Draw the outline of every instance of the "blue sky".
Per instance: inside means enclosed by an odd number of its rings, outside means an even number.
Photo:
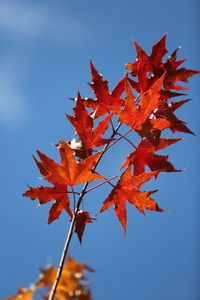
[[[26,188],[26,183],[35,186],[40,185],[39,174],[31,156],[37,148],[57,161],[58,157],[54,144],[62,139],[70,140],[74,135],[72,128],[68,123],[64,114],[71,113],[72,103],[66,98],[75,96],[78,88],[84,96],[90,96],[91,92],[87,84],[90,80],[89,59],[92,58],[96,67],[109,82],[111,89],[125,74],[124,63],[135,60],[135,52],[131,40],[137,41],[148,53],[153,44],[167,32],[167,49],[171,52],[180,45],[179,58],[189,57],[184,67],[200,70],[199,50],[200,46],[198,13],[199,9],[198,1],[181,0],[157,1],[98,1],[22,1],[0,0],[0,119],[1,145],[0,161],[2,173],[1,178],[1,207],[2,215],[0,219],[1,235],[0,259],[1,263],[0,298],[14,295],[17,287],[27,287],[38,275],[38,267],[43,267],[50,262],[57,266],[69,224],[68,218],[64,212],[61,218],[50,226],[46,225],[49,206],[37,207],[35,202],[21,196]],[[160,206],[171,213],[157,213],[149,212],[144,216],[128,205],[128,222],[127,233],[125,237],[112,208],[98,217],[97,221],[87,226],[81,247],[76,237],[72,241],[70,252],[75,259],[86,263],[98,271],[90,276],[94,300],[130,299],[145,300],[198,300],[200,296],[199,283],[200,268],[199,253],[199,202],[198,179],[199,155],[199,94],[198,88],[199,76],[190,79],[189,97],[192,101],[179,110],[178,116],[189,123],[189,127],[196,133],[196,137],[188,135],[183,141],[166,149],[165,153],[169,154],[170,160],[177,168],[186,169],[182,173],[162,174],[151,189],[159,188],[155,198]],[[102,187],[99,191],[89,195],[85,207],[95,215],[110,189]],[[106,169],[102,164],[99,169],[111,176],[115,175],[117,166],[121,163],[116,152],[111,163],[109,157],[105,158]],[[126,144],[120,143],[118,149],[124,157],[130,149],[125,149]],[[187,134],[176,134],[177,138]]]

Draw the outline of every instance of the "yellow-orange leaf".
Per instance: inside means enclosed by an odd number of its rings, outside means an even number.
[[[35,291],[35,289],[34,284],[32,287],[28,288],[20,288],[18,289],[18,293],[14,296],[4,299],[5,300],[33,300],[33,295]]]

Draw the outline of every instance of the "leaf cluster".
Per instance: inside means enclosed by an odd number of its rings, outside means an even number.
[[[73,231],[77,234],[78,238],[81,244],[86,224],[91,223],[96,219],[90,216],[90,212],[84,209],[84,195],[104,184],[109,184],[111,188],[110,193],[103,202],[98,215],[113,205],[117,217],[126,234],[127,216],[126,205],[127,201],[143,214],[148,210],[160,212],[164,211],[154,199],[154,195],[157,190],[141,190],[141,186],[153,178],[157,179],[161,172],[180,172],[181,170],[174,167],[168,159],[168,155],[161,155],[156,152],[162,150],[173,144],[179,142],[181,138],[164,137],[163,132],[167,130],[172,134],[179,132],[194,134],[188,127],[185,121],[179,119],[175,114],[177,109],[189,102],[189,99],[174,100],[173,98],[184,97],[186,88],[183,84],[188,83],[188,78],[200,72],[182,67],[185,59],[177,60],[178,48],[165,58],[167,52],[166,45],[166,34],[153,47],[150,56],[134,41],[137,57],[133,62],[126,64],[127,73],[110,92],[108,83],[96,69],[92,61],[90,61],[91,79],[90,87],[94,94],[94,98],[85,98],[78,92],[77,97],[72,99],[75,103],[73,115],[66,114],[67,119],[73,127],[76,135],[71,141],[65,140],[60,141],[56,146],[61,160],[56,162],[40,151],[36,151],[39,158],[32,156],[41,174],[48,185],[36,187],[29,186],[23,195],[33,200],[38,199],[38,204],[42,205],[54,201],[49,211],[48,224],[50,224],[59,218],[63,210],[68,214],[71,222],[65,246],[58,270],[54,266],[49,266],[45,269],[40,269],[40,277],[28,289],[19,288],[17,294],[4,300],[32,300],[34,295],[39,294],[42,299],[57,300],[93,300],[88,286],[85,271],[95,271],[86,265],[78,263],[69,256],[65,264],[65,259]],[[132,150],[124,160],[123,164],[119,167],[122,172],[115,185],[111,181],[118,176],[107,178],[105,174],[99,174],[96,170],[105,153],[110,152],[120,140],[131,145]],[[101,182],[88,188],[89,183],[100,179]],[[139,143],[135,146],[135,140],[139,139]]]
[[[90,223],[95,219],[90,217],[90,213],[84,209],[80,210],[80,205],[86,193],[99,186],[99,184],[87,191],[87,187],[90,182],[101,179],[112,188],[110,193],[103,203],[99,213],[103,212],[113,205],[118,219],[126,233],[126,205],[127,201],[136,207],[140,212],[145,213],[145,210],[163,211],[152,197],[156,191],[141,191],[141,186],[152,178],[157,178],[161,172],[177,172],[182,171],[173,166],[168,159],[168,155],[160,155],[155,153],[181,140],[181,138],[162,138],[163,131],[169,129],[173,134],[178,131],[191,134],[195,134],[187,126],[185,121],[180,120],[175,114],[176,110],[190,100],[184,99],[176,101],[170,99],[186,95],[179,92],[187,89],[181,83],[187,83],[189,78],[199,72],[180,67],[185,60],[177,60],[177,49],[165,59],[166,50],[166,34],[152,48],[150,56],[135,42],[137,56],[135,62],[126,64],[127,74],[118,82],[113,90],[109,90],[108,83],[96,69],[92,61],[90,62],[91,76],[91,81],[89,85],[94,94],[94,98],[83,98],[79,91],[75,100],[74,115],[65,114],[68,120],[74,128],[77,137],[70,141],[60,141],[57,145],[61,163],[57,163],[39,151],[37,151],[40,160],[34,159],[44,179],[53,186],[30,187],[23,195],[33,200],[38,199],[41,205],[54,200],[49,212],[48,225],[57,219],[64,209],[71,219],[75,216],[74,220],[76,225],[75,230],[81,243],[83,233],[86,223]],[[111,179],[106,178],[106,174],[97,174],[96,169],[102,157],[111,147],[122,139],[132,146],[132,151],[124,161],[121,169],[125,169],[115,186],[111,183]],[[141,138],[136,146],[133,140],[127,137],[131,131]],[[75,190],[74,185],[79,188],[82,183],[86,185],[80,190]],[[112,132],[111,136],[105,137],[103,135],[109,132],[108,127]],[[123,124],[130,129],[122,133]],[[115,122],[116,116],[119,121]]]
[[[86,271],[93,272],[96,271],[85,264],[76,262],[70,255],[68,258],[64,266],[63,270],[55,295],[54,300],[92,300],[91,292],[89,286],[88,280],[85,274]],[[48,299],[48,297],[55,279],[57,271],[55,267],[49,264],[46,269],[40,269],[40,273],[38,279],[27,288],[19,288],[17,294],[8,298],[3,300],[33,300],[34,296],[38,295],[44,300]]]

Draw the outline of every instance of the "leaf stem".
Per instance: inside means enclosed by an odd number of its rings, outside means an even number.
[[[121,136],[112,143],[112,144],[107,146],[106,149],[102,150],[105,151],[106,151],[110,148],[116,143],[123,138],[130,132],[132,131],[132,128],[130,128],[127,132],[122,135],[119,135]],[[117,134],[117,133],[118,132],[114,133]]]
[[[50,292],[48,300],[53,300],[56,293],[56,291],[62,272],[65,260],[69,247],[71,239],[73,234],[75,223],[76,217],[78,213],[81,203],[86,191],[89,182],[86,182],[84,185],[79,197],[74,214],[72,218],[68,233],[66,239],[64,246],[59,264],[59,265],[54,283]],[[101,155],[99,157],[93,169],[94,172],[101,160],[103,155],[104,155],[106,150],[108,149],[111,142],[111,141],[105,145]],[[120,121],[116,127],[112,134],[110,138],[112,138],[115,136],[122,124]],[[118,140],[122,138],[121,136]],[[131,128],[130,132],[132,130]],[[128,133],[127,131],[126,135]],[[113,145],[112,143],[111,146]]]
[[[112,180],[118,177],[116,176],[114,176],[110,178],[101,183],[98,184],[85,191],[85,194],[100,186],[106,183],[108,183]]]
[[[81,194],[78,192],[72,191],[74,192],[71,191],[66,192],[69,194],[73,194],[71,193],[79,195]]]
[[[137,147],[127,138],[123,135],[119,133],[115,133],[120,136],[126,140],[128,142],[136,149]]]

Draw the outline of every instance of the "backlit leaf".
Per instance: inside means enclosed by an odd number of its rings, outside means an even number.
[[[159,211],[163,211],[154,200],[149,196],[156,191],[140,191],[139,188],[140,186],[152,178],[157,176],[159,172],[146,172],[139,175],[131,175],[131,166],[129,166],[122,175],[117,184],[113,189],[107,198],[103,203],[103,205],[99,213],[101,213],[109,208],[110,206],[114,205],[115,212],[120,222],[123,227],[125,234],[126,230],[127,217],[126,208],[126,201],[134,205],[140,212],[145,213],[144,209],[151,210]]]

